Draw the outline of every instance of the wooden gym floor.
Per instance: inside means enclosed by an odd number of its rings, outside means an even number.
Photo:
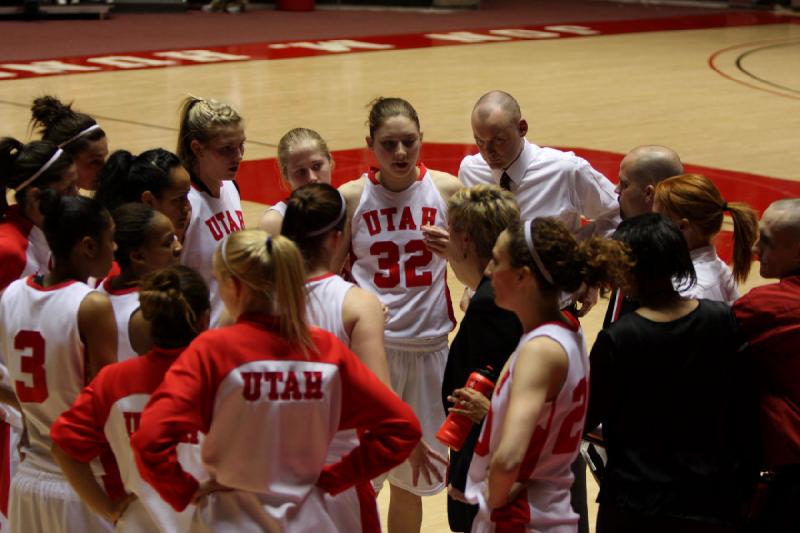
[[[337,159],[336,182],[357,177],[370,160],[364,146],[366,105],[377,96],[400,96],[410,101],[419,112],[424,133],[423,158],[430,167],[456,172],[460,158],[473,149],[468,115],[475,100],[486,91],[501,88],[516,96],[530,125],[529,140],[543,145],[575,148],[615,181],[620,156],[639,144],[664,144],[677,150],[685,162],[712,176],[729,199],[749,202],[761,211],[775,198],[800,195],[800,152],[797,148],[800,115],[800,18],[763,12],[703,11],[691,16],[624,19],[612,12],[585,22],[580,13],[567,14],[553,24],[521,18],[512,24],[462,28],[470,33],[436,33],[365,37],[347,41],[272,40],[230,47],[194,46],[194,52],[143,43],[135,53],[64,58],[58,55],[18,57],[5,49],[0,65],[0,134],[28,139],[29,104],[36,95],[53,94],[96,116],[108,134],[111,148],[137,152],[154,147],[175,148],[178,101],[188,93],[222,99],[235,105],[246,119],[248,145],[240,179],[247,203],[246,222],[254,227],[264,205],[287,195],[276,179],[275,145],[282,134],[296,125],[317,129],[328,141]],[[444,496],[425,498],[423,532],[448,532]],[[599,328],[606,304],[603,300],[582,324],[591,343]],[[742,290],[763,282],[755,272]],[[454,296],[462,293],[454,275],[450,277]],[[590,501],[597,490],[590,487]]]

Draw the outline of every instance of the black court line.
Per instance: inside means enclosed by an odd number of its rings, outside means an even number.
[[[143,122],[87,113],[88,114],[97,120],[101,120],[110,122],[114,122],[165,131],[178,132],[178,128],[165,126],[156,124],[152,124]],[[258,141],[248,138],[245,142],[264,147],[277,148],[277,144],[260,141]],[[24,108],[29,110],[31,104],[26,104],[10,101],[0,99],[0,104]]]
[[[745,58],[757,52],[760,52],[769,49],[790,46],[796,46],[800,45],[800,41],[794,41],[796,42],[774,44],[764,46],[747,51],[738,56],[735,62],[737,69],[741,71],[744,74],[755,80],[778,89],[797,94],[800,94],[800,90],[785,86],[760,77],[754,74],[745,68],[742,63]]]

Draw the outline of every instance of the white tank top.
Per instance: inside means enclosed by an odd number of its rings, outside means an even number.
[[[86,382],[85,353],[78,326],[78,313],[81,302],[93,290],[87,285],[76,280],[43,289],[32,276],[14,282],[7,288],[0,301],[0,335],[3,357],[7,366],[10,380],[21,405],[30,444],[25,448],[26,460],[34,468],[52,473],[61,473],[51,455],[50,427],[53,421],[70,406]]]
[[[267,211],[273,210],[279,213],[281,217],[285,217],[285,215],[287,208],[288,207],[286,202],[285,201],[281,201],[277,203],[268,208]]]
[[[343,318],[343,303],[347,293],[354,285],[346,281],[339,276],[331,273],[307,280],[306,285],[309,297],[307,310],[309,323],[327,331],[333,334],[347,346],[350,347],[350,338],[346,330]],[[331,464],[337,462],[358,445],[358,438],[355,430],[346,430],[337,432],[329,446],[326,464]]]
[[[350,340],[343,321],[343,304],[347,293],[354,285],[334,274],[329,273],[324,275],[307,280],[306,284],[308,295],[308,318],[310,323],[335,335],[346,345],[350,346]]]
[[[133,349],[130,338],[129,331],[129,326],[131,317],[139,308],[139,294],[138,287],[132,287],[115,291],[110,288],[110,282],[111,278],[107,278],[98,286],[97,290],[102,293],[107,294],[114,310],[118,336],[117,353],[117,361],[120,362],[138,356],[137,352]]]
[[[361,198],[352,218],[352,252],[354,256],[352,275],[357,284],[374,292],[390,311],[385,333],[387,342],[442,338],[450,332],[455,324],[449,292],[446,281],[446,261],[428,250],[423,241],[420,226],[433,225],[447,229],[447,206],[426,168],[420,164],[418,180],[405,190],[398,192],[387,191],[377,180],[374,169],[368,172]]]
[[[488,508],[484,493],[487,470],[492,455],[497,448],[509,402],[516,363],[522,347],[536,337],[548,337],[561,345],[568,357],[568,372],[562,388],[554,401],[546,402],[543,406],[527,449],[517,480],[530,482],[527,492],[530,516],[529,526],[534,530],[561,531],[573,531],[579,517],[572,509],[570,503],[570,488],[574,479],[570,467],[578,453],[588,402],[589,361],[582,331],[577,320],[565,313],[571,324],[570,328],[558,322],[543,324],[524,335],[509,361],[507,374],[501,377],[494,394],[470,467],[466,491],[467,499],[480,505],[480,512],[483,517],[488,516]]]
[[[193,182],[188,196],[192,209],[191,220],[184,239],[181,263],[194,269],[202,276],[209,286],[211,306],[211,327],[217,327],[224,305],[219,295],[217,283],[213,276],[213,256],[221,240],[227,235],[245,228],[243,213],[239,193],[233,181],[223,181],[220,190],[220,198],[215,198],[197,188]]]

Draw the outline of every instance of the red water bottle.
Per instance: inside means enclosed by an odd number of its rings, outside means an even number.
[[[456,451],[460,450],[473,425],[473,421],[465,415],[451,412],[436,434],[437,440]],[[470,388],[479,392],[488,398],[490,398],[494,388],[495,373],[490,365],[485,368],[475,371],[471,373],[464,388]]]

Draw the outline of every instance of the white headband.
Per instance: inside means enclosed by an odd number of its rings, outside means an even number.
[[[535,220],[530,220],[525,223],[524,226],[525,237],[526,243],[531,254],[535,264],[546,281],[552,285],[554,285],[552,277],[543,264],[535,248],[532,233],[532,227]]]
[[[28,186],[32,183],[40,176],[50,168],[59,158],[63,152],[62,148],[58,148],[48,161],[37,171],[29,178],[17,186],[14,190],[18,192]]]
[[[341,203],[341,209],[339,214],[336,219],[324,227],[322,228],[306,234],[307,237],[315,237],[326,233],[336,227],[345,216],[346,212],[346,201],[341,192],[339,192]]]
[[[95,124],[86,128],[77,134],[63,142],[58,145],[60,149],[61,148],[86,135],[96,130],[100,129],[100,124]]]

